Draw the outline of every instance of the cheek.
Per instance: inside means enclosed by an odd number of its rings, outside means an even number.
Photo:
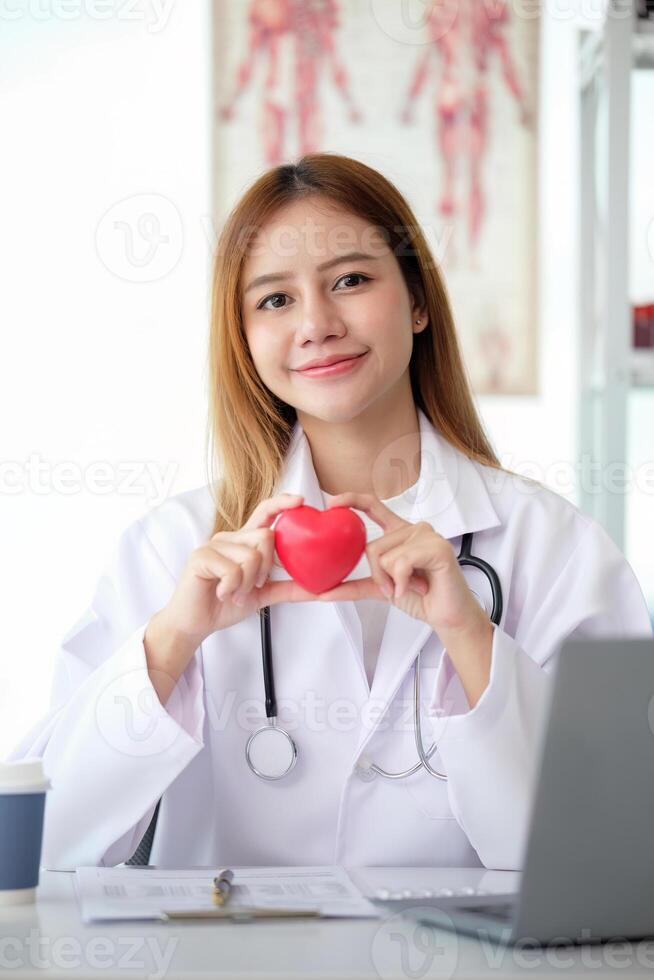
[[[405,294],[393,285],[388,285],[387,289],[379,289],[375,295],[374,303],[368,307],[368,314],[366,318],[369,322],[373,320],[388,334],[396,333],[404,325],[409,321],[410,311]]]
[[[255,368],[264,381],[270,379],[283,370],[286,363],[286,358],[283,341],[268,329],[252,329],[246,334],[246,338]]]
[[[410,310],[407,306],[406,299],[402,293],[395,289],[389,289],[380,292],[373,306],[368,306],[365,310],[365,318],[360,322],[365,323],[366,338],[370,341],[371,345],[390,350],[398,351],[411,350],[412,340]]]

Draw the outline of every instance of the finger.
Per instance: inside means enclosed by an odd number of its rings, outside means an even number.
[[[263,587],[259,590],[258,600],[261,606],[271,606],[283,602],[294,602],[319,601],[319,596],[306,590],[296,582],[292,580],[268,580]]]
[[[379,585],[383,593],[388,597],[393,593],[394,584],[390,575],[382,567],[380,563],[380,552],[378,548],[372,548],[373,542],[366,547],[366,555],[372,575],[372,576]]]
[[[387,600],[392,601],[394,583],[391,579],[389,595],[385,595],[378,583],[371,576],[342,583],[332,589],[321,593],[319,598],[324,601],[341,601],[367,599]],[[410,579],[409,586],[412,590],[423,596],[428,590],[428,585],[424,580],[416,576]]]
[[[394,530],[408,523],[404,521],[382,503],[378,498],[371,494],[363,494],[352,492],[346,492],[333,497],[328,503],[328,510],[335,506],[350,507],[365,513],[386,531]]]
[[[197,549],[194,554],[194,558],[192,568],[193,574],[203,579],[220,581],[233,571],[233,562],[226,556],[219,553],[208,544],[203,547]]]
[[[201,578],[208,580],[213,579],[217,581],[216,590],[217,597],[222,599],[224,595],[236,589],[241,582],[242,570],[239,565],[226,555],[218,552],[209,545],[197,550],[193,567],[193,572]]]
[[[425,594],[428,589],[423,587],[424,579],[420,572],[425,570],[436,571],[449,562],[452,549],[442,548],[438,541],[416,538],[411,542],[402,544],[383,552],[379,557],[379,562],[382,568],[392,577],[395,583],[395,590],[394,597],[399,598],[410,585],[411,580],[417,580],[419,586],[417,590]]]
[[[260,564],[256,584],[257,588],[261,588],[268,579],[274,560],[275,543],[274,532],[266,530],[259,542],[258,546],[262,556],[262,560]]]
[[[247,522],[243,525],[243,530],[255,528],[267,527],[271,526],[278,514],[284,510],[299,506],[305,498],[301,494],[295,494],[283,493],[283,494],[261,501],[255,508]]]
[[[456,564],[454,552],[449,542],[444,539],[440,539],[432,537],[416,537],[411,540],[382,552],[379,559],[386,571],[390,571],[390,566],[395,563],[398,558],[406,558],[412,565],[414,569],[428,570],[435,572],[450,566],[453,560]]]
[[[337,586],[320,594],[319,599],[325,601],[357,600],[362,599],[376,599],[378,600],[386,598],[380,588],[377,582],[371,577],[365,577],[341,583]]]
[[[405,541],[407,534],[412,529],[412,525],[408,524],[373,539],[366,547],[366,555],[373,576],[383,590],[385,588],[389,590],[388,594],[393,595],[394,583],[391,577],[381,564],[380,559],[385,552]]]
[[[217,534],[209,543],[221,550],[225,550],[226,546],[233,545],[241,546],[245,544],[260,552],[261,558],[253,584],[247,583],[250,590],[253,586],[261,587],[267,579],[274,562],[275,541],[274,532],[268,528],[244,530],[237,532],[224,532],[224,536],[219,539]]]
[[[219,588],[220,598],[224,599],[227,595],[232,594],[234,598],[245,596],[251,591],[258,577],[263,556],[258,547],[236,542],[223,541],[216,545],[211,545],[241,568],[240,580],[234,584],[221,581]]]
[[[260,552],[261,558],[255,582],[256,587],[263,585],[267,578],[274,563],[274,556],[275,544],[274,533],[270,528],[248,529],[235,532],[219,532],[209,540],[208,545],[216,548],[220,551],[226,551],[226,546],[249,544],[251,548],[256,549]]]
[[[386,534],[372,542],[367,549],[368,560],[373,574],[388,597],[399,598],[407,588],[423,596],[429,591],[429,584],[420,570],[424,567],[418,560],[422,554],[430,554],[429,545],[417,544],[414,524],[396,531]],[[397,564],[398,560],[408,558],[408,566],[402,571],[402,566]],[[398,591],[398,580],[401,586]]]
[[[404,594],[408,587],[410,579],[413,573],[413,566],[411,561],[404,554],[395,558],[394,562],[389,562],[385,567],[390,568],[390,572],[395,584],[394,593],[394,599],[398,599]]]

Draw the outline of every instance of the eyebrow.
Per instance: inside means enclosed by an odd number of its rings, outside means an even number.
[[[356,251],[334,258],[316,267],[318,271],[323,271],[342,263],[357,260],[375,260],[380,257],[359,251]],[[244,292],[247,293],[259,286],[288,279],[294,278],[294,273],[290,270],[284,270],[276,273],[267,274],[257,277],[249,283]]]

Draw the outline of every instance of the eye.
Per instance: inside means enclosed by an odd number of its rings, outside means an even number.
[[[341,279],[359,279],[363,281],[368,281],[370,278],[362,274],[357,273],[345,274]]]
[[[264,305],[271,300],[276,298],[285,296],[287,294],[281,293],[274,293],[267,297],[258,304],[256,308],[258,309],[271,308]],[[273,309],[280,309],[284,307],[278,306],[273,307]]]
[[[270,300],[274,300],[278,297],[284,297],[288,294],[277,292],[266,297],[257,305],[256,309],[283,309],[285,306],[279,306],[267,307],[266,305]],[[347,279],[356,279],[364,281],[369,281],[369,277],[359,273],[350,273],[340,277],[337,282]],[[345,288],[347,289],[356,288],[354,287],[360,284],[358,282],[351,286]]]

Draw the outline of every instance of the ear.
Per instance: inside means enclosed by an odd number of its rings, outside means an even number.
[[[411,294],[412,300],[412,329],[414,333],[420,333],[427,327],[429,320],[428,308],[424,296],[423,290],[419,286],[414,288]]]

